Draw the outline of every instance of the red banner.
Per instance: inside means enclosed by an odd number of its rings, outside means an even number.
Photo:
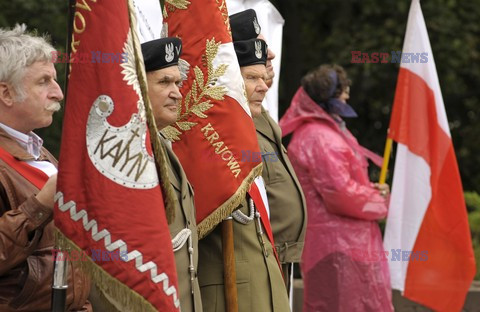
[[[261,173],[261,161],[247,156],[259,151],[255,130],[246,99],[243,80],[234,50],[231,36],[227,10],[225,1],[205,0],[198,0],[180,4],[175,1],[166,3],[164,14],[169,36],[177,36],[182,39],[183,47],[182,58],[189,63],[188,79],[184,83],[181,90],[183,97],[179,118],[174,126],[166,128],[163,132],[174,142],[173,147],[195,191],[195,201],[200,238],[201,238],[233,211],[243,199],[253,179]]]
[[[57,204],[55,211],[55,224],[67,245],[72,248],[85,251],[92,258],[87,260],[87,267],[97,285],[114,303],[129,311],[179,311],[179,305],[174,258],[165,212],[164,203],[150,143],[141,85],[145,85],[143,69],[140,47],[131,25],[135,25],[135,17],[130,15],[129,2],[125,0],[98,1],[78,0],[76,6],[72,44],[71,67],[59,165]]]

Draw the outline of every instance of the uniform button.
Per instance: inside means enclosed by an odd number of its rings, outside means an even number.
[[[39,212],[37,216],[37,219],[41,219],[43,216],[44,215],[43,212]]]

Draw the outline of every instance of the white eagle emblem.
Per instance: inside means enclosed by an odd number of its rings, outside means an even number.
[[[257,35],[261,34],[260,33],[260,26],[258,22],[256,17],[254,17],[253,23],[254,29]]]
[[[172,43],[165,45],[165,50],[166,54],[165,59],[167,63],[170,63],[174,58],[174,47],[173,43]]]
[[[259,41],[255,41],[255,56],[259,59],[263,58],[262,57],[262,51],[261,47],[262,49],[261,42]]]

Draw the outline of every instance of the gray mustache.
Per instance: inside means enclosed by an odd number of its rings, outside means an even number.
[[[59,111],[61,108],[61,106],[59,102],[54,102],[50,104],[45,108],[48,111],[55,112]]]

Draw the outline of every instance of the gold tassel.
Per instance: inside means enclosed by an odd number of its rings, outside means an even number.
[[[101,311],[114,312],[119,312],[115,306],[121,306],[123,311],[158,311],[148,300],[112,276],[93,261],[91,257],[81,257],[79,260],[74,262],[75,266],[81,268],[91,279],[102,294],[101,298],[102,302]],[[83,254],[83,250],[78,247],[74,242],[69,239],[57,228],[55,228],[55,234],[57,246],[62,245],[62,250],[72,251],[78,254]],[[115,302],[110,302],[107,298],[108,295]],[[119,259],[118,261],[123,261]]]

